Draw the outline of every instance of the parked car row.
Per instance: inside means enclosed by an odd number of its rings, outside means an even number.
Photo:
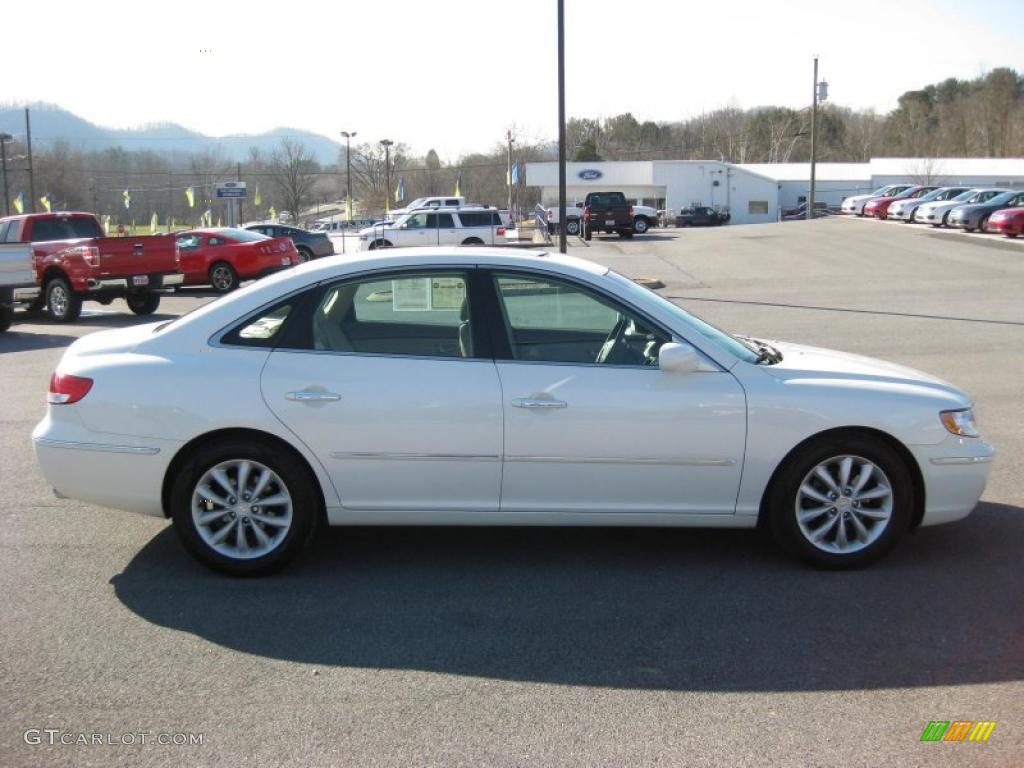
[[[871,194],[848,197],[842,202],[842,211],[849,214],[914,223],[923,223],[938,227],[960,228],[966,231],[997,232],[1012,238],[1024,233],[1024,191],[999,187],[937,186],[911,185],[899,184],[882,187]]]
[[[246,229],[223,227],[195,229],[171,234],[119,237],[107,237],[98,217],[88,212],[57,212],[18,215],[0,218],[0,242],[29,246],[35,283],[13,288],[13,295],[4,301],[5,309],[19,303],[34,312],[46,308],[54,321],[71,323],[80,316],[83,302],[89,300],[108,305],[116,298],[123,298],[133,313],[143,316],[156,312],[165,291],[186,285],[208,285],[221,294],[236,289],[241,280],[260,277],[316,257],[333,253],[333,246],[325,234],[317,236],[289,226],[255,224]]]

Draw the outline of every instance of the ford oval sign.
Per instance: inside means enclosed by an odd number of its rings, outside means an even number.
[[[594,169],[585,169],[578,172],[578,178],[582,180],[596,180],[601,178],[603,174],[600,170]]]

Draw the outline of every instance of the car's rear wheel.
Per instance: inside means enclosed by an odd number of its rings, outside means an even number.
[[[239,284],[239,279],[237,273],[231,265],[223,261],[219,261],[210,266],[208,275],[210,284],[217,293],[228,293],[236,289]]]
[[[379,239],[369,244],[368,250],[373,250],[388,247],[392,247],[392,243],[390,241],[383,239]]]
[[[299,262],[304,263],[310,261],[313,257],[312,251],[305,247],[298,247],[297,249],[299,256]]]
[[[949,211],[943,214],[943,215],[939,226],[944,227],[948,227],[949,225],[948,219],[949,215]]]
[[[649,227],[647,219],[640,217],[636,217],[634,220],[634,231],[638,234],[642,234],[646,233]]]
[[[73,322],[78,319],[81,313],[82,305],[81,297],[74,293],[66,279],[60,277],[51,279],[46,288],[46,303],[51,317],[58,322]]]
[[[580,224],[578,219],[574,219],[566,221],[566,231],[567,235],[574,236],[578,235],[580,231]]]
[[[980,219],[978,229],[980,232],[984,233],[987,231],[987,227],[989,219],[989,216],[986,215]]]
[[[485,243],[479,238],[471,237],[464,240],[461,244],[464,246],[469,246],[482,245]]]
[[[591,241],[593,234],[591,225],[588,223],[583,224],[583,239],[586,241]]]
[[[797,450],[780,470],[769,493],[769,522],[775,538],[785,549],[818,567],[829,569],[840,569],[864,566],[882,557],[909,528],[914,502],[910,472],[900,455],[883,441],[859,435],[839,434],[809,443]]]
[[[308,541],[319,516],[317,496],[308,468],[295,456],[260,442],[232,439],[201,448],[188,460],[175,477],[170,498],[171,514],[175,527],[186,549],[204,565],[230,575],[245,576],[270,573],[286,565]]]
[[[151,291],[149,292],[128,294],[125,298],[129,308],[134,314],[141,316],[149,315],[156,311],[160,304],[161,298],[159,294]]]

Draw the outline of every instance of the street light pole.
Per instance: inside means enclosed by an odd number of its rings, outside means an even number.
[[[565,116],[565,68],[564,45],[564,0],[558,0],[557,11],[557,39],[558,101],[559,191],[559,247],[560,253],[567,254],[566,209],[566,139]]]
[[[508,195],[508,208],[511,214],[513,202],[512,172],[512,145],[515,140],[510,129],[506,132],[507,144],[507,173]]]
[[[351,166],[350,143],[351,138],[357,136],[357,132],[342,131],[340,134],[346,141],[346,173],[347,177],[346,184],[346,212],[349,220],[351,221],[352,215],[352,197],[351,174]]]
[[[816,130],[818,95],[818,56],[815,54],[813,66],[813,81],[811,135],[810,162],[810,182],[809,197],[805,214],[808,220],[813,219],[815,212],[816,166]]]
[[[2,181],[4,200],[4,205],[5,215],[10,215],[10,208],[7,173],[6,143],[14,138],[12,135],[7,133],[0,133],[0,163],[2,163]]]
[[[389,151],[394,142],[385,138],[379,142],[385,148],[385,175],[386,179],[385,200],[385,215],[389,214],[389,207],[391,190],[390,175],[390,156]]]

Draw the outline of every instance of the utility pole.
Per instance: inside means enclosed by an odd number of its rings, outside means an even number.
[[[385,197],[385,214],[388,215],[390,210],[389,208],[391,191],[390,172],[390,156],[389,151],[394,142],[388,139],[384,139],[379,142],[385,148],[385,178],[386,182]]]
[[[238,212],[238,226],[242,226],[244,221],[243,210],[243,198],[237,198]],[[236,171],[237,181],[242,182],[241,166],[241,162],[236,162]]]
[[[2,171],[2,182],[4,199],[5,215],[10,215],[10,207],[7,172],[6,143],[14,138],[11,134],[4,133],[0,133],[0,160]]]
[[[506,133],[507,145],[507,172],[508,194],[508,208],[511,214],[512,209],[513,199],[512,170],[512,144],[516,141],[509,128]]]
[[[557,9],[557,40],[558,100],[559,190],[559,247],[560,253],[567,254],[566,207],[566,138],[565,115],[565,90],[564,13],[564,0],[558,0]]]
[[[351,173],[351,163],[350,144],[351,138],[357,137],[357,132],[342,131],[340,134],[346,141],[346,216],[350,222],[352,218],[352,196]]]
[[[813,62],[813,80],[811,132],[810,165],[810,188],[805,215],[808,220],[812,219],[815,213],[816,167],[816,130],[818,95],[818,56],[815,54]]]
[[[30,205],[32,213],[36,213],[36,199],[34,181],[34,170],[32,150],[29,108],[25,108],[25,115],[27,152],[30,192]]]

